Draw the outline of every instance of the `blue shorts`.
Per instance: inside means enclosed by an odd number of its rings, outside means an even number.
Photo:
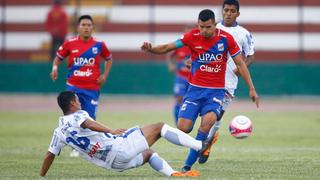
[[[91,118],[96,119],[96,114],[97,110],[100,91],[90,90],[89,90],[78,88],[74,86],[66,85],[66,90],[75,92],[79,98],[79,102],[80,100],[82,110],[83,110],[87,111]]]
[[[184,96],[186,94],[189,84],[187,80],[188,79],[181,78],[183,77],[176,76],[174,84],[174,95],[177,96]]]
[[[215,113],[218,118],[220,117],[222,110],[222,106],[226,91],[227,90],[221,89],[212,89],[196,87],[191,85],[189,85],[188,91],[184,97],[182,106],[181,106],[179,114],[179,118],[181,118],[190,119],[193,123],[194,124],[198,116],[198,115],[202,116],[211,111]]]

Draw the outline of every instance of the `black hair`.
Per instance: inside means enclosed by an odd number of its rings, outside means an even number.
[[[62,92],[58,95],[57,100],[59,106],[65,115],[69,110],[71,101],[74,100],[75,100],[76,96],[75,92],[71,91],[64,91]]]
[[[223,7],[222,5],[223,9],[226,4],[228,5],[232,5],[236,6],[237,11],[239,12],[240,6],[239,1],[237,0],[224,0]]]
[[[204,22],[209,20],[210,19],[214,20],[212,21],[215,22],[215,15],[213,11],[209,9],[205,9],[203,10],[199,13],[198,20],[200,20]]]
[[[81,16],[80,16],[78,20],[78,24],[80,24],[81,20],[86,19],[90,20],[93,24],[93,20],[91,16],[89,15],[83,15]]]

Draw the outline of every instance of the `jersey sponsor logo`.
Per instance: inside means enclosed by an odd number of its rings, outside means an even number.
[[[223,57],[223,55],[221,54],[207,53],[203,53],[205,54],[199,54],[199,60],[203,62],[212,61],[222,61]]]
[[[224,51],[224,44],[223,43],[219,43],[218,46],[218,51]]]
[[[215,67],[211,67],[207,65],[201,65],[200,68],[201,71],[209,72],[212,73],[210,72],[215,73],[217,73],[221,71],[221,65],[216,65]]]
[[[92,50],[93,55],[94,54],[98,54],[98,48],[97,47],[93,47]]]
[[[93,156],[101,146],[100,145],[98,141],[92,148],[89,152],[88,154],[92,159]]]
[[[202,49],[202,46],[195,46],[195,49]]]
[[[87,69],[86,71],[76,70],[75,70],[73,74],[75,75],[73,76],[82,77],[88,77],[92,75],[93,73],[92,74],[92,69]]]
[[[70,51],[73,53],[78,53],[80,51],[77,49]]]
[[[72,60],[74,60],[74,65],[77,66],[81,66],[88,65],[93,66],[95,63],[95,58],[91,57],[92,58],[77,57],[76,57]]]
[[[96,101],[92,99],[91,102],[92,105],[98,105],[98,101]]]

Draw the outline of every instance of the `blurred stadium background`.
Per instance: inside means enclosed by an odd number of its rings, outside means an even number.
[[[164,56],[154,55],[149,55],[140,52],[139,47],[143,41],[150,41],[157,44],[172,41],[180,37],[183,27],[187,24],[196,24],[198,13],[201,9],[210,8],[214,10],[217,16],[217,20],[221,20],[221,5],[224,0],[169,0],[64,0],[63,5],[69,16],[69,37],[75,35],[75,19],[82,14],[91,14],[94,18],[96,26],[95,36],[106,41],[114,56],[114,65],[107,83],[101,93],[116,94],[171,94],[172,90],[173,75],[168,72],[165,66]],[[239,23],[251,31],[254,37],[256,49],[256,61],[250,69],[257,88],[260,95],[307,95],[316,96],[320,95],[320,79],[318,73],[320,69],[320,1],[316,0],[241,0]],[[48,12],[52,4],[52,0],[2,0],[0,16],[1,26],[0,45],[1,49],[0,60],[0,73],[2,77],[0,81],[0,92],[16,92],[23,93],[27,92],[46,93],[56,92],[64,88],[66,68],[60,68],[60,78],[58,82],[53,84],[48,77],[51,67],[51,61],[49,55],[50,36],[46,31],[44,23]],[[237,96],[242,97],[248,94],[241,81]]]

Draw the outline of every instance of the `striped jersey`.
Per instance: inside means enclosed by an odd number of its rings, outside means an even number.
[[[199,87],[217,89],[225,89],[225,78],[226,66],[228,57],[228,53],[233,57],[237,55],[241,52],[239,47],[232,36],[224,31],[219,29],[215,29],[215,35],[210,38],[206,38],[200,34],[200,29],[194,29],[189,32],[185,34],[180,40],[184,45],[189,47],[191,51],[191,58],[192,62],[191,71],[188,80],[191,85]]]
[[[100,66],[101,60],[111,60],[112,56],[106,45],[103,41],[98,41],[92,37],[87,41],[81,40],[79,36],[74,38],[67,41],[61,46],[59,48],[57,54],[58,58],[62,61],[64,58],[68,57],[68,67],[67,84],[80,88],[84,89],[93,90],[99,90],[100,88],[99,84],[97,84],[97,79],[100,75]]]

